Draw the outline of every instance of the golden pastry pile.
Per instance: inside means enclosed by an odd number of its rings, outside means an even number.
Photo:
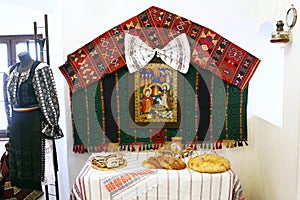
[[[143,161],[142,166],[147,168],[154,169],[163,169],[174,170],[178,170],[185,169],[186,167],[186,165],[181,159],[174,156],[166,155],[160,155],[158,156],[152,156],[148,158],[149,159]]]
[[[112,155],[102,156],[97,156],[92,159],[91,164],[93,168],[103,170],[109,170],[116,169],[122,167],[126,165],[126,161],[123,157],[122,155],[116,154],[110,154]]]
[[[190,159],[188,162],[188,167],[193,170],[199,172],[213,173],[217,173],[226,171],[231,168],[230,161],[221,156],[220,156],[213,154],[209,154],[207,153],[202,155],[191,158]]]

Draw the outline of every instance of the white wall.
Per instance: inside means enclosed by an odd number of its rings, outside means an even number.
[[[58,68],[65,60],[68,55],[107,30],[138,14],[153,5],[157,6],[198,23],[215,31],[231,41],[257,56],[263,61],[259,67],[263,69],[257,71],[250,84],[249,93],[249,147],[232,150],[223,150],[219,152],[231,160],[233,170],[237,173],[242,182],[247,200],[271,200],[294,199],[300,198],[297,189],[299,145],[300,99],[299,68],[298,64],[300,58],[296,53],[300,46],[299,35],[299,22],[293,30],[294,34],[294,41],[284,49],[284,65],[274,62],[273,52],[278,51],[260,40],[264,37],[259,35],[262,23],[266,21],[274,22],[274,15],[277,19],[281,12],[285,13],[291,2],[287,0],[277,1],[272,0],[260,1],[247,0],[243,1],[237,0],[224,1],[220,0],[211,1],[191,0],[182,1],[178,0],[167,1],[163,0],[144,1],[138,0],[91,0],[87,1],[77,0],[52,1],[48,0],[42,2],[33,0],[24,2],[20,0],[0,0],[0,19],[6,19],[8,15],[18,14],[10,20],[1,20],[0,29],[2,34],[18,34],[32,33],[32,22],[38,20],[43,24],[43,14],[48,12],[50,21],[50,35],[51,65],[56,74],[56,79],[58,86],[60,103],[62,111],[60,123],[64,130],[66,136],[58,141],[59,154],[61,199],[68,199],[70,189],[78,173],[89,155],[79,155],[72,152],[73,141],[71,127],[68,87]],[[282,105],[277,105],[266,110],[274,109],[275,116],[272,120],[272,111],[270,116],[261,113],[265,106],[264,100],[267,95],[271,99],[282,98]],[[278,88],[278,81],[272,81],[276,76],[280,77],[278,70],[282,72],[282,97],[274,89]],[[276,75],[272,75],[275,69]],[[280,126],[272,125],[271,122]]]
[[[149,7],[154,5],[172,12],[212,29],[262,59],[261,70],[257,71],[250,86],[249,97],[249,141],[250,145],[248,148],[232,150],[222,150],[220,153],[226,156],[231,160],[233,168],[241,179],[247,199],[266,200],[296,199],[297,191],[296,187],[297,179],[298,147],[298,123],[290,121],[289,116],[294,116],[294,121],[299,121],[299,113],[295,113],[299,104],[299,98],[293,99],[292,97],[297,89],[292,92],[286,87],[290,84],[290,74],[286,72],[286,67],[295,63],[295,58],[290,56],[292,52],[296,52],[293,47],[289,46],[285,53],[286,56],[282,58],[285,64],[276,58],[282,50],[268,44],[268,37],[274,29],[261,30],[261,26],[265,20],[275,24],[274,18],[284,15],[291,2],[269,1],[232,1],[184,1],[172,1],[172,3],[165,1],[154,1],[150,2],[140,1],[89,1],[88,5],[80,1],[76,1],[72,9],[65,13],[66,22],[65,27],[67,31],[63,32],[69,37],[65,41],[67,54],[72,52],[105,31],[138,14]],[[84,156],[74,155],[70,152],[69,157],[72,163],[79,159],[84,160]],[[79,23],[78,19],[84,23],[79,25],[80,29],[89,31],[78,32],[78,25],[74,27],[74,23]],[[268,122],[283,126],[283,129],[273,125]],[[255,116],[265,117],[269,122]],[[70,179],[76,174],[74,170],[71,174]],[[292,75],[297,76],[294,69]],[[294,37],[297,35],[295,26]],[[72,143],[70,136],[69,145]],[[293,44],[296,44],[296,37]],[[268,105],[275,105],[274,107]]]

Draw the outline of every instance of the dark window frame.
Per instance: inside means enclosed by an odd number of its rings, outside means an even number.
[[[18,43],[25,43],[29,41],[33,41],[35,40],[35,36],[32,34],[29,34],[25,35],[0,35],[0,43],[6,43],[7,45],[8,51],[7,49],[8,57],[8,65],[7,67],[16,63],[17,59],[16,46]],[[37,37],[37,39],[41,39],[43,38],[42,34],[38,34]],[[43,58],[43,51],[40,51],[40,58]]]

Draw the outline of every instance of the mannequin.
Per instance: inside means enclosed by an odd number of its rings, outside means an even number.
[[[6,107],[6,111],[8,122],[8,128],[10,147],[9,171],[12,185],[20,189],[35,191],[38,197],[42,194],[42,188],[41,184],[45,181],[49,182],[49,178],[45,176],[45,149],[49,141],[63,137],[63,134],[58,124],[59,114],[59,108],[55,84],[51,68],[45,63],[33,60],[28,52],[23,52],[18,54],[19,62],[9,68],[8,72],[4,75],[4,99]]]
[[[30,52],[24,51],[26,52],[20,52],[22,53],[18,54],[18,59],[19,57],[20,63],[21,64],[18,68],[19,73],[20,72],[24,72],[30,69],[32,65],[34,62],[34,61],[31,57],[29,53]]]

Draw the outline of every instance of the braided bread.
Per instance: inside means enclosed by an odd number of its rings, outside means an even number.
[[[231,167],[230,162],[230,161],[221,156],[216,155],[207,153],[207,154],[202,155],[191,158],[190,159],[188,162],[188,167],[193,170],[195,171],[202,172],[211,173],[215,173],[227,171]]]

